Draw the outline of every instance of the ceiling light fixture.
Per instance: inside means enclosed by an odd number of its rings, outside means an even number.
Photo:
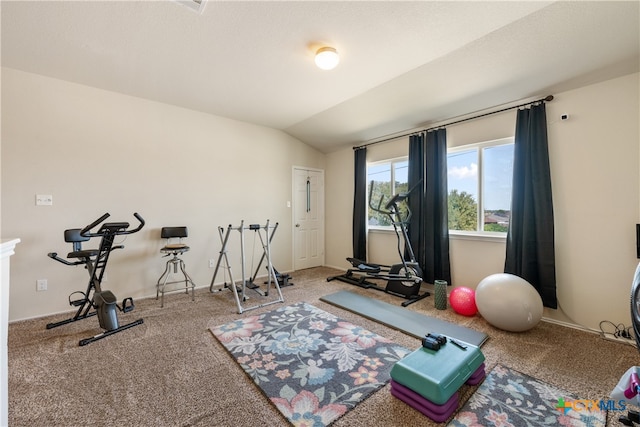
[[[326,70],[330,70],[336,67],[339,62],[339,58],[338,53],[335,48],[329,47],[323,47],[318,49],[316,53],[315,60],[316,65],[321,69]]]

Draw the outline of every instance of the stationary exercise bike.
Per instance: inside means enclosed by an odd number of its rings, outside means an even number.
[[[353,258],[347,258],[354,268],[349,270],[344,274],[327,278],[327,281],[338,280],[364,288],[378,290],[407,299],[401,305],[405,307],[430,295],[427,291],[420,295],[420,288],[423,281],[421,269],[416,261],[407,230],[411,215],[411,211],[406,204],[406,214],[402,214],[399,204],[407,199],[409,195],[418,185],[405,192],[396,194],[381,208],[385,195],[381,196],[377,206],[371,204],[373,188],[373,182],[371,182],[369,194],[369,205],[371,209],[388,217],[394,229],[398,243],[398,252],[401,262],[397,264],[390,265],[376,264]],[[382,287],[366,279],[372,279],[387,280],[386,286]],[[402,252],[403,246],[409,259],[407,260]]]
[[[78,308],[74,316],[62,321],[47,324],[45,328],[50,329],[97,315],[100,327],[106,331],[99,334],[79,341],[79,345],[83,346],[129,328],[143,323],[143,318],[124,325],[119,325],[116,309],[125,313],[134,310],[133,298],[129,297],[122,300],[122,304],[118,305],[115,295],[110,291],[101,289],[101,285],[109,257],[113,250],[125,248],[123,245],[114,246],[114,240],[116,236],[136,233],[144,227],[145,221],[138,213],[134,213],[135,218],[139,221],[139,225],[133,229],[129,229],[129,222],[102,223],[111,215],[106,213],[95,221],[81,229],[69,229],[64,231],[64,237],[66,242],[72,243],[73,251],[67,255],[67,259],[75,259],[75,261],[69,261],[60,257],[54,252],[48,254],[49,257],[63,264],[72,266],[83,265],[88,271],[90,278],[85,292],[77,291],[72,293],[69,297],[69,305]],[[99,249],[82,249],[82,242],[88,241],[93,237],[101,237]],[[103,224],[97,231],[91,232],[98,224]]]

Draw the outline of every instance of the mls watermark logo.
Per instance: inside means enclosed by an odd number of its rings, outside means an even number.
[[[558,401],[555,407],[557,410],[565,414],[571,410],[579,412],[588,411],[625,411],[627,405],[624,400],[620,400],[616,401],[611,399],[607,400],[602,399],[598,400],[583,399],[573,400],[566,400],[561,397]]]

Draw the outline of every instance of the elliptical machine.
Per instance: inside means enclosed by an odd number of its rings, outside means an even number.
[[[70,266],[84,265],[88,271],[90,278],[85,292],[77,291],[72,293],[69,297],[69,305],[78,307],[74,317],[61,321],[47,324],[45,328],[50,329],[97,315],[100,327],[106,331],[99,334],[79,341],[79,345],[83,346],[129,328],[143,323],[143,318],[124,325],[119,325],[116,309],[125,313],[134,310],[133,298],[129,297],[123,299],[122,304],[118,306],[116,296],[110,291],[101,289],[101,285],[109,257],[113,250],[125,248],[123,245],[114,246],[114,240],[116,236],[136,233],[144,227],[146,221],[137,213],[133,214],[140,224],[134,229],[129,229],[130,223],[124,222],[102,223],[110,216],[109,212],[104,215],[82,229],[69,229],[64,232],[65,241],[73,244],[73,251],[68,254],[67,258],[77,260],[72,262],[59,257],[57,253],[53,252],[47,255],[57,261]],[[93,237],[101,237],[99,249],[82,249],[82,243]],[[100,224],[103,225],[95,232],[90,231]]]
[[[373,180],[370,185],[369,196],[369,205],[371,209],[387,216],[393,226],[398,242],[398,252],[401,263],[390,265],[376,264],[353,258],[347,258],[354,268],[349,270],[344,274],[327,278],[327,281],[338,280],[364,288],[378,290],[407,299],[401,305],[405,307],[430,295],[427,291],[420,295],[420,288],[423,281],[422,276],[422,271],[417,262],[410,242],[407,230],[411,214],[408,204],[404,217],[398,205],[404,201],[418,184],[406,192],[396,194],[381,208],[385,195],[381,196],[377,206],[371,204],[373,185]],[[375,283],[369,281],[366,279],[378,279],[388,281],[384,288]],[[408,261],[402,251],[403,245],[408,258]]]

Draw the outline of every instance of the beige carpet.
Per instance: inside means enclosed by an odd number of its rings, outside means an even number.
[[[196,301],[181,293],[166,295],[164,308],[154,299],[138,300],[134,312],[119,315],[121,325],[142,317],[144,324],[83,347],[78,346],[79,340],[100,332],[96,317],[50,330],[45,329],[46,323],[68,317],[61,315],[14,323],[9,326],[9,422],[11,427],[60,426],[286,426],[287,422],[236,364],[208,329],[246,315],[238,315],[231,291],[210,294],[206,288],[196,291]],[[411,310],[457,323],[488,334],[490,338],[483,348],[488,372],[499,363],[552,384],[584,399],[606,399],[628,367],[640,364],[640,353],[633,347],[602,340],[596,335],[543,322],[527,333],[509,333],[495,329],[478,316],[470,318],[457,315],[452,310],[438,311],[433,308],[433,296],[409,306]],[[321,301],[321,296],[341,290],[347,290],[400,305],[401,299],[379,292],[361,289],[338,281],[326,282],[326,277],[336,274],[336,269],[318,268],[292,273],[294,286],[282,289],[286,304],[304,301],[375,332],[409,348],[419,348],[419,340]],[[387,385],[336,422],[334,426],[426,426],[437,425],[392,396]],[[475,388],[463,385],[461,403],[466,401]],[[248,312],[253,314],[272,310],[284,304],[276,304]],[[251,302],[256,305],[261,297],[256,295]],[[608,415],[610,420],[618,419],[616,413]]]

